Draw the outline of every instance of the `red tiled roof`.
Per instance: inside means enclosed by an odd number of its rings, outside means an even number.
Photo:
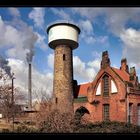
[[[87,96],[87,91],[88,87],[92,84],[91,83],[88,83],[84,84],[78,85],[78,96]]]
[[[93,85],[93,82],[89,82],[89,83],[78,85],[76,89],[76,93],[74,93],[78,96],[87,96],[87,92],[88,86],[89,88],[92,83]],[[129,78],[129,74],[126,72],[116,68],[114,68],[112,66],[112,70],[124,81],[130,81]]]
[[[112,67],[113,70],[125,81],[130,81],[129,78],[129,74],[126,72],[119,69],[115,68]]]

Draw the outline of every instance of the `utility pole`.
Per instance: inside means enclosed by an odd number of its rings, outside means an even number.
[[[13,125],[13,132],[14,130],[14,115],[15,111],[14,106],[14,81],[15,77],[14,76],[14,72],[12,75],[12,113]]]

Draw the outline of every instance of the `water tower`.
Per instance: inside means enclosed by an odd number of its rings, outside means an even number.
[[[54,96],[53,100],[53,104],[54,102],[56,108],[63,113],[64,112],[73,112],[73,63],[72,59],[73,57],[72,50],[77,48],[78,46],[78,36],[80,33],[80,29],[76,25],[68,23],[58,23],[51,25],[47,28],[48,38],[48,43],[50,48],[54,49],[55,53],[54,51],[55,58],[54,56],[54,72],[53,91]]]

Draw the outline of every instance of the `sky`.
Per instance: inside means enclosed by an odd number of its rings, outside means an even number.
[[[100,64],[103,51],[108,51],[112,67],[120,68],[121,60],[123,58],[127,58],[127,60],[129,67],[135,66],[136,68],[138,77],[140,77],[140,12],[140,8],[126,7],[128,8],[117,8],[109,7],[111,8],[89,7],[47,7],[8,7],[6,8],[0,7],[0,56],[8,62],[6,66],[11,67],[11,73],[14,73],[16,79],[14,80],[15,86],[19,88],[21,92],[25,95],[27,95],[28,83],[28,62],[32,62],[32,72],[33,94],[33,99],[35,100],[43,97],[44,96],[50,97],[52,95],[53,83],[53,74],[54,54],[54,50],[48,47],[48,36],[46,32],[47,27],[53,23],[58,22],[67,21],[71,23],[76,24],[80,28],[81,32],[79,36],[79,47],[73,51],[73,60],[74,78],[79,84],[93,81],[96,75],[100,68]]]

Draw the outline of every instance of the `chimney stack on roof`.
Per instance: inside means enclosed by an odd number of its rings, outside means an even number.
[[[108,53],[108,51],[104,51],[102,54],[101,68],[105,69],[106,67],[110,66],[110,59]]]
[[[130,70],[130,81],[131,81],[135,80],[136,76],[136,72],[135,67],[131,67]]]
[[[127,64],[127,59],[125,58],[124,57],[121,61],[121,65],[120,69],[123,71],[127,71],[125,72],[129,73],[129,68]]]

